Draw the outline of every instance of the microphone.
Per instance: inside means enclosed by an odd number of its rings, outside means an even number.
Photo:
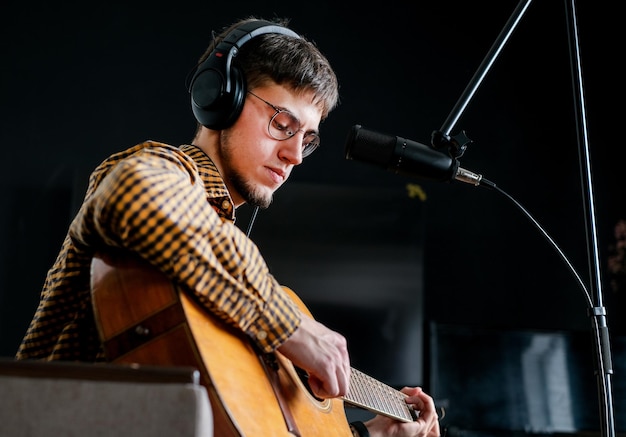
[[[477,186],[483,181],[482,175],[477,174],[460,167],[458,160],[420,143],[399,137],[368,130],[359,125],[354,125],[351,129],[346,140],[345,155],[346,159],[366,162],[383,168],[397,174],[435,181],[446,182],[454,179]]]

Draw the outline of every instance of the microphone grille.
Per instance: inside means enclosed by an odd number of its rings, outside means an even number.
[[[351,160],[357,160],[385,167],[389,164],[393,157],[397,139],[397,137],[372,131],[365,129],[360,125],[354,125],[349,131],[345,147],[345,158]]]

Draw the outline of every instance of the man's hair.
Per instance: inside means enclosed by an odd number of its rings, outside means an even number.
[[[314,104],[318,105],[322,111],[322,121],[339,103],[339,87],[337,78],[329,62],[313,42],[303,37],[299,38],[281,34],[260,34],[242,46],[237,55],[233,59],[233,65],[239,68],[245,78],[247,89],[252,89],[273,83],[284,86],[297,93],[313,91]],[[215,47],[221,42],[230,31],[244,23],[257,20],[261,18],[249,17],[238,21],[228,27],[216,36],[200,59],[198,65],[206,60]],[[289,19],[281,19],[265,20],[284,27],[288,27]]]

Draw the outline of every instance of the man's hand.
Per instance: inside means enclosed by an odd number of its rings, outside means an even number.
[[[279,347],[278,351],[291,361],[294,365],[306,371],[309,375],[308,382],[313,394],[320,398],[332,398],[346,395],[349,385],[351,371],[346,338],[340,334],[328,328],[322,324],[303,314],[300,326],[284,344]]]
[[[419,414],[417,420],[412,422],[400,422],[382,415],[377,416],[364,423],[367,427],[371,437],[440,437],[439,419],[436,411],[434,402],[432,398],[418,387],[405,387],[401,391],[408,395],[406,402],[412,406]]]

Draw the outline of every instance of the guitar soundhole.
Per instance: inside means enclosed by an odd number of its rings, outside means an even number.
[[[312,391],[308,382],[308,380],[309,376],[307,372],[300,368],[296,366],[294,366],[296,372],[302,383],[310,395],[315,399],[320,402],[324,401],[323,400],[315,395]]]

